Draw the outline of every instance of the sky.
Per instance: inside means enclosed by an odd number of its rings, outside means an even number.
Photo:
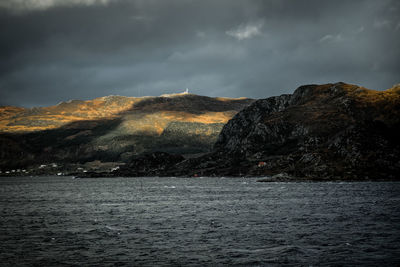
[[[301,85],[337,82],[341,81],[379,90],[387,89],[400,82],[400,1],[396,0],[249,0],[245,1],[223,0],[0,0],[0,105],[12,105],[29,107],[54,105],[61,101],[73,99],[89,99],[110,95],[139,96],[181,92],[188,88],[190,93],[212,96],[264,98],[292,92]]]

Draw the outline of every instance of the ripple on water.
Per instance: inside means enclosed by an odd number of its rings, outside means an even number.
[[[149,266],[160,265],[315,265],[398,265],[400,261],[400,183],[334,183],[256,183],[257,178],[246,179],[214,178],[205,177],[201,179],[161,178],[71,179],[67,177],[48,177],[44,178],[0,178],[0,261],[5,265],[116,265],[124,266],[139,265]]]

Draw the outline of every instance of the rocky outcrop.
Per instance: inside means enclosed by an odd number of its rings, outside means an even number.
[[[187,160],[177,165],[183,170],[190,170],[189,175],[199,174],[204,175],[229,175],[233,176],[246,175],[264,176],[293,177],[311,179],[400,179],[400,86],[384,91],[376,91],[343,83],[301,86],[291,95],[285,95],[259,100],[241,111],[225,125],[215,145],[213,153],[197,159]]]

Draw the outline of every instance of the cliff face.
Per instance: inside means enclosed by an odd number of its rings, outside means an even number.
[[[20,168],[28,165],[55,162],[84,162],[96,160],[107,161],[128,161],[133,157],[146,152],[161,151],[182,154],[210,152],[224,124],[239,111],[254,101],[250,99],[213,98],[189,94],[175,94],[161,97],[129,97],[115,96],[103,97],[86,101],[75,100],[61,103],[55,106],[29,109],[10,107],[0,107],[0,169]]]
[[[399,179],[400,167],[400,86],[384,91],[369,90],[355,85],[337,83],[334,84],[300,86],[292,95],[285,95],[259,100],[241,111],[224,126],[215,145],[214,153],[198,159],[181,163],[182,167],[186,164],[192,166],[193,172],[206,175],[273,175],[285,173],[289,176],[322,179]]]

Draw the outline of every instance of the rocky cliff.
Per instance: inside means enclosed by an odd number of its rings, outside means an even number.
[[[214,152],[200,158],[187,160],[178,164],[176,170],[190,170],[189,175],[261,175],[315,179],[400,179],[400,85],[385,91],[376,91],[353,85],[342,83],[335,84],[313,85],[300,86],[292,95],[285,95],[259,100],[241,111],[224,126],[214,147]]]
[[[29,109],[12,107],[0,107],[0,170],[6,170],[40,164],[53,163],[67,163],[76,162],[83,163],[97,160],[101,162],[126,162],[140,154],[161,151],[176,154],[192,154],[210,152],[224,124],[239,111],[255,100],[243,98],[236,99],[226,98],[215,98],[182,93],[157,97],[138,97],[109,96],[86,101],[76,100],[61,103],[55,106]]]

